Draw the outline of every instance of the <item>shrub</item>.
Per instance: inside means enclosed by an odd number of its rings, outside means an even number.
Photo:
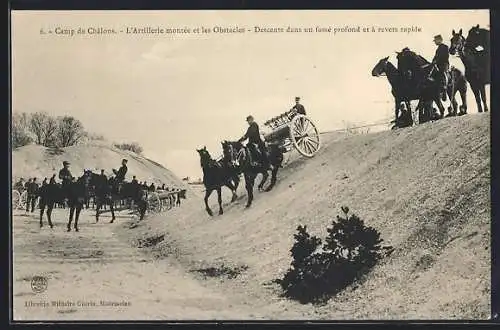
[[[141,154],[143,150],[143,149],[137,142],[134,142],[130,143],[120,143],[122,144],[115,143],[114,146],[120,150],[131,151],[137,154]]]
[[[380,233],[371,227],[367,227],[361,219],[354,214],[350,215],[348,207],[342,207],[343,217],[339,216],[333,221],[321,250],[317,250],[321,244],[320,239],[307,233],[306,227],[298,226],[294,244],[290,251],[293,259],[289,269],[282,278],[275,281],[282,287],[285,296],[303,303],[324,303],[331,297],[361,278],[371,270],[375,265],[387,252],[392,251],[392,247],[384,247],[380,245],[383,241],[380,237]]]

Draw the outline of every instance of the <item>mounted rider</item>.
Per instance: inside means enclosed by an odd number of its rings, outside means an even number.
[[[250,153],[250,157],[254,156],[255,160],[254,160],[250,159],[252,166],[258,166],[258,162],[256,160],[259,159],[261,160],[264,167],[268,166],[269,162],[268,160],[266,147],[264,141],[262,141],[258,124],[254,120],[253,116],[249,115],[246,119],[249,126],[245,135],[238,140],[240,143],[247,139],[248,139],[247,147],[249,148]]]
[[[115,180],[117,183],[121,183],[125,180],[125,176],[128,170],[127,165],[128,160],[126,159],[122,159],[122,165],[117,172],[114,168],[113,171],[114,175],[115,173]]]
[[[69,184],[73,181],[73,177],[69,169],[69,167],[70,163],[67,161],[63,161],[63,167],[59,172],[59,177],[62,181],[62,185],[63,191],[65,196],[68,196],[68,190]]]
[[[441,75],[441,82],[443,90],[442,91],[442,100],[446,102],[446,92],[448,80],[449,64],[449,47],[443,43],[443,39],[441,35],[434,36],[434,43],[438,46],[435,53],[432,63],[436,66],[438,70]]]

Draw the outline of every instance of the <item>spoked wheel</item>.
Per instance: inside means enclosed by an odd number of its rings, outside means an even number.
[[[294,146],[301,155],[310,158],[314,156],[319,150],[321,145],[319,132],[313,123],[306,116],[302,115],[296,115],[292,120],[290,124],[290,138]]]
[[[21,193],[19,202],[18,207],[20,209],[24,209],[25,211],[28,202],[27,191],[23,191],[25,192]]]
[[[18,190],[13,190],[12,193],[12,198],[11,205],[12,209],[18,209],[19,207],[20,202],[21,198],[21,195]]]
[[[154,192],[152,192],[148,197],[148,201],[149,211],[152,212],[158,213],[161,212],[162,208],[161,200],[160,199],[158,193]]]

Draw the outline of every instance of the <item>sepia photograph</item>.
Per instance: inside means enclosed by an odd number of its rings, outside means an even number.
[[[11,321],[35,321],[324,320],[491,320],[490,76],[490,10],[418,10],[138,10],[10,11],[11,106],[11,307]]]

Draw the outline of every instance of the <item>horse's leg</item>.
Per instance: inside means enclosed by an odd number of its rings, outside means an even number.
[[[42,198],[40,201],[40,215],[39,219],[40,227],[41,229],[43,226],[43,215],[45,211],[46,204],[44,200]]]
[[[54,227],[52,222],[51,220],[52,212],[54,208],[54,202],[49,202],[47,205],[47,212],[46,212],[48,220],[49,225],[52,229]]]
[[[82,202],[81,204],[79,201],[76,207],[75,218],[74,227],[75,231],[79,232],[78,226],[78,222],[81,211],[83,209],[84,203]]]
[[[474,85],[474,86],[471,85],[472,90],[474,94],[477,106],[478,112],[480,113],[484,112],[483,111],[481,103],[481,99],[480,92],[478,86]]]
[[[219,215],[222,215],[223,214],[222,201],[222,195],[221,190],[222,190],[220,186],[217,189],[218,200],[219,208]]]
[[[226,182],[225,186],[229,188],[231,190],[232,194],[231,203],[235,201],[237,198],[238,197],[236,193],[236,186],[230,181],[234,181],[235,180],[230,180]]]
[[[73,204],[69,206],[70,210],[68,222],[67,227],[67,231],[70,232],[71,230],[71,225],[73,218],[75,210],[75,208]]]
[[[466,114],[467,112],[467,96],[466,98],[467,92],[467,86],[465,81],[463,86],[459,91],[462,103],[460,107],[460,114]]]
[[[279,169],[279,166],[275,165],[272,170],[271,175],[271,180],[270,184],[266,189],[265,191],[267,192],[272,190],[276,183],[277,179],[277,173]]]
[[[247,192],[247,201],[246,208],[249,208],[251,205],[253,201],[254,196],[253,195],[253,189],[255,177],[256,176],[252,173],[248,173],[250,174],[245,174],[245,184]]]
[[[263,190],[263,187],[267,180],[269,176],[269,175],[267,170],[266,170],[262,172],[262,178],[258,186],[258,190],[260,191]]]
[[[110,209],[112,217],[111,221],[109,222],[112,223],[113,223],[115,219],[114,204],[114,202],[113,202],[111,203],[110,204]]]
[[[96,201],[96,207],[95,205],[96,214],[95,216],[96,220],[96,224],[99,220],[99,213],[102,203],[100,198]]]
[[[440,119],[442,119],[444,117],[445,109],[441,101],[441,97],[439,95],[434,98],[434,101],[438,107],[438,108],[440,112]]]
[[[210,189],[206,188],[205,195],[204,199],[207,213],[211,216],[213,216],[213,213],[208,204],[208,200],[210,196],[213,191],[213,189]]]
[[[484,112],[488,112],[489,110],[488,108],[486,95],[485,88],[485,84],[481,84],[480,90],[479,88],[481,98],[483,102],[483,106]]]
[[[395,124],[397,125],[398,116],[399,106],[399,100],[396,98],[394,98],[395,102]]]

